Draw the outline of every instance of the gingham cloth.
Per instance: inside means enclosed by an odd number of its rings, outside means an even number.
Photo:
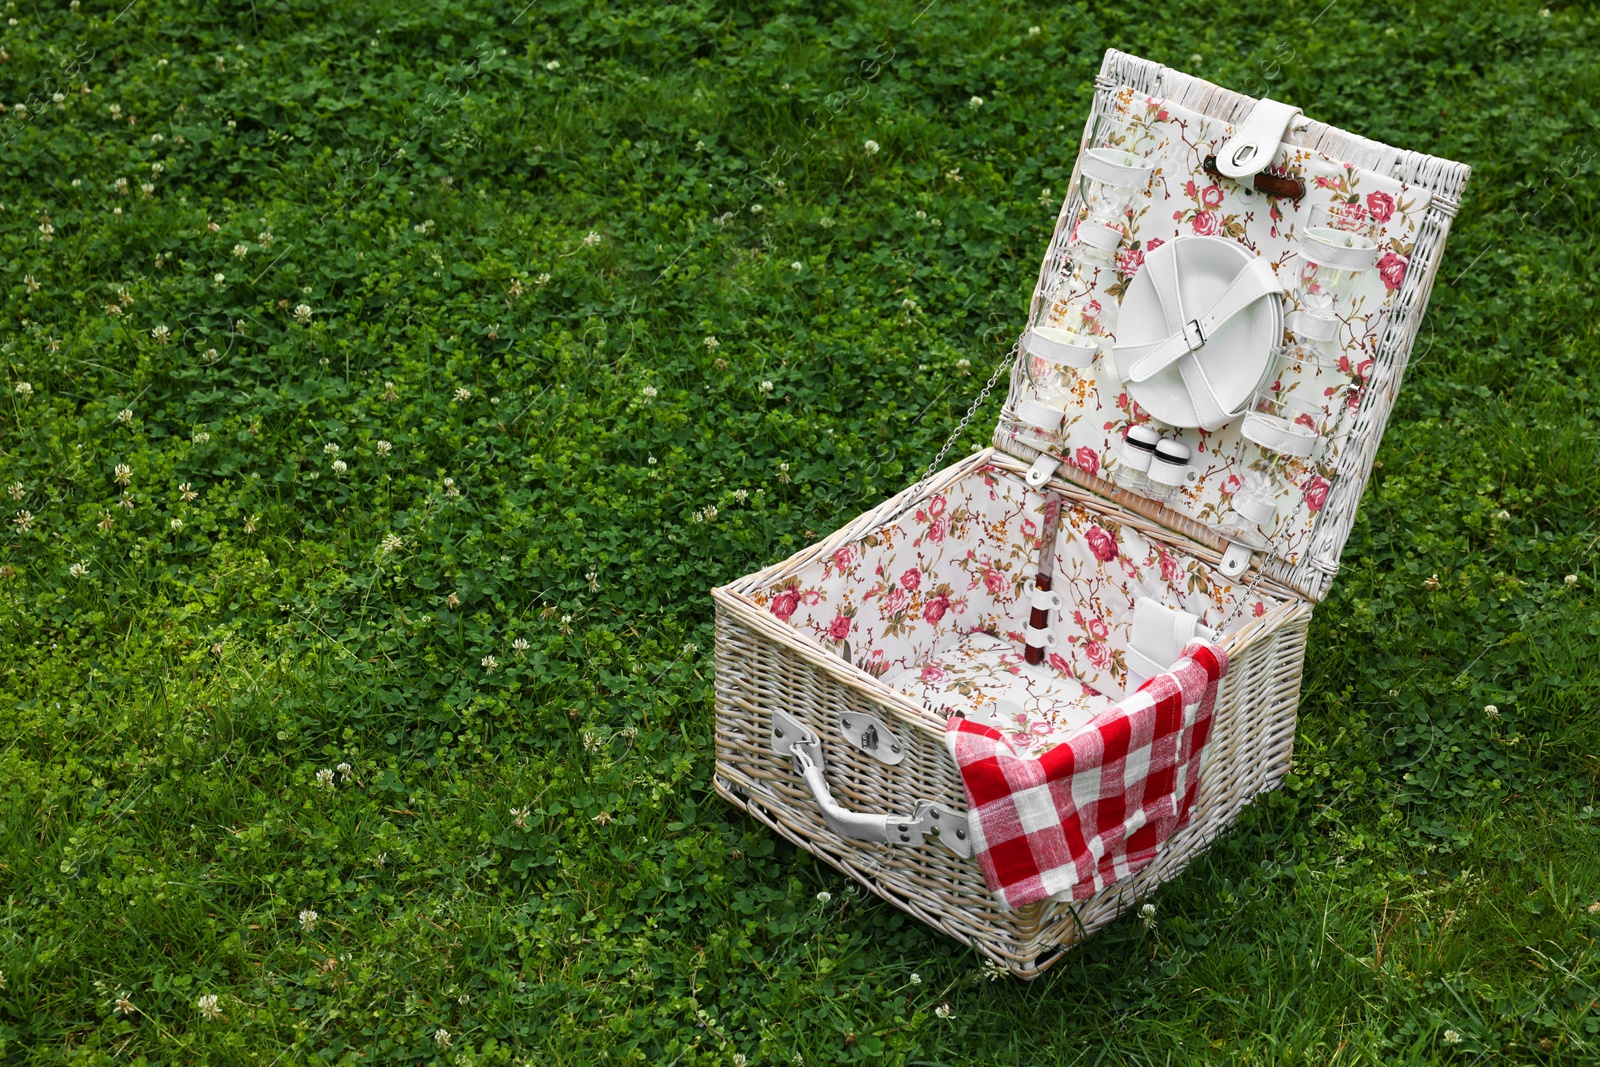
[[[1185,825],[1200,782],[1200,759],[1209,734],[1217,687],[1226,673],[1229,659],[1219,646],[1195,638],[1168,673],[1151,678],[1139,690],[1099,715],[1073,737],[1036,757],[1018,755],[997,729],[956,716],[948,720],[946,742],[962,775],[969,802],[969,832],[989,889],[1007,906],[1015,908],[1050,897],[1084,899],[1146,867],[1166,838]]]

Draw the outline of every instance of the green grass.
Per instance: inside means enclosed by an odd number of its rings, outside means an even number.
[[[865,3],[400,5],[83,1],[79,11],[11,0],[0,24],[0,353],[0,504],[0,1052],[6,1062],[752,1064],[1600,1063],[1600,714],[1595,183],[1600,177],[1600,18],[1589,5],[1268,3],[1060,6]],[[1343,573],[1312,629],[1295,773],[1157,900],[1154,926],[1123,920],[1032,985],[985,979],[975,957],[786,847],[712,795],[710,587],[787,555],[920,474],[1020,325],[1107,44],[1298,104],[1316,117],[1476,168]],[[953,454],[982,442],[999,408],[991,399]]]

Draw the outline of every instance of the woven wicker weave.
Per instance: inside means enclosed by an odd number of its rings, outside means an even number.
[[[1260,553],[1243,578],[1281,603],[1223,636],[1232,664],[1219,694],[1199,792],[1189,824],[1166,842],[1156,860],[1135,876],[1079,903],[1048,901],[1009,911],[990,895],[978,865],[931,840],[915,848],[866,843],[832,833],[789,758],[773,753],[773,714],[779,711],[803,722],[825,741],[827,782],[838,802],[855,811],[900,814],[922,799],[960,813],[967,806],[961,780],[945,745],[943,718],[775,617],[758,599],[762,592],[891,523],[897,516],[985,467],[1020,475],[1037,455],[997,429],[1008,450],[985,449],[912,487],[789,559],[713,591],[716,610],[716,790],[729,801],[886,899],[1026,979],[1034,977],[1071,947],[1178,873],[1231,823],[1250,798],[1277,785],[1290,767],[1308,624],[1335,571],[1438,266],[1445,235],[1468,171],[1465,166],[1397,150],[1314,123],[1297,140],[1432,191],[1434,198],[1377,355],[1394,372],[1361,399],[1358,447],[1340,455],[1344,468],[1314,532],[1313,551],[1296,566]],[[1216,567],[1227,542],[1205,526],[1063,463],[1049,485],[1063,496],[1194,560]],[[1248,113],[1252,99],[1112,50],[1097,80],[1096,109],[1103,112],[1119,85],[1182,102],[1193,109],[1232,121]],[[837,738],[842,712],[869,713],[890,726],[905,748],[903,761],[891,767]],[[1040,287],[1059,263],[1077,204],[1069,197],[1040,277]],[[1016,370],[1000,428],[1005,429],[1024,384]]]

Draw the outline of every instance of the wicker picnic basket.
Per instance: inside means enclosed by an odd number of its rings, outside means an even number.
[[[791,558],[716,589],[716,790],[728,801],[894,904],[1027,979],[1172,877],[1229,826],[1251,798],[1278,785],[1290,767],[1309,618],[1332,581],[1428,300],[1468,167],[1364,139],[1116,50],[1106,52],[1071,185],[1011,364],[1009,392],[991,447],[940,470]],[[1267,469],[1240,423],[1170,431],[1194,453],[1193,469],[1172,490],[1119,478],[1127,448],[1122,436],[1146,415],[1102,359],[1072,375],[1075,400],[1059,426],[1041,430],[1032,342],[1061,309],[1053,294],[1089,212],[1078,190],[1086,152],[1105,129],[1136,128],[1153,140],[1154,181],[1126,217],[1117,267],[1100,300],[1132,302],[1129,280],[1160,247],[1198,235],[1232,239],[1293,286],[1298,220],[1317,203],[1360,213],[1383,256],[1341,310],[1332,363],[1271,384],[1328,403],[1303,436]],[[1011,685],[1028,612],[1029,577],[1047,490],[1060,502],[1057,591],[1066,603],[1053,622],[1051,672],[1028,674],[1034,705],[1075,708],[1080,720],[1105,708],[1140,679],[1129,629],[1136,602],[1152,599],[1204,621],[1229,655],[1189,820],[1140,872],[1083,900],[1050,899],[1010,910],[990,893],[967,840],[963,783],[943,737],[948,716]],[[1272,166],[1234,181],[1216,174],[1217,158],[1273,107]],[[1240,536],[1235,516],[1246,482],[1271,496],[1260,538]],[[1324,389],[1318,376],[1340,368],[1350,377]],[[1264,490],[1256,468],[1282,475]]]

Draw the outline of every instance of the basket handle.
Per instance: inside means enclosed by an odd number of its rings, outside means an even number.
[[[821,738],[801,721],[780,711],[774,711],[772,727],[772,750],[779,755],[788,755],[793,759],[795,768],[809,788],[827,826],[840,837],[882,844],[916,846],[923,844],[925,836],[932,836],[951,851],[964,858],[971,858],[972,848],[966,817],[932,801],[918,800],[912,814],[904,816],[858,812],[847,809],[834,798],[824,776]]]

